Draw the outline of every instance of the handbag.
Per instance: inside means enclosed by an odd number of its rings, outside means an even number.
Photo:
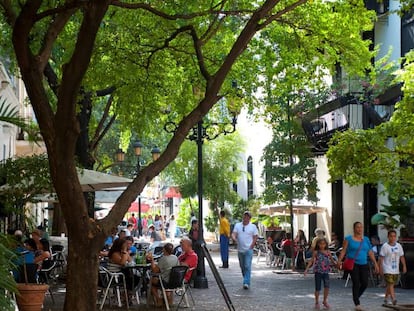
[[[345,271],[352,271],[354,267],[355,261],[355,260],[351,258],[347,258],[343,261],[342,268]]]
[[[352,271],[354,269],[355,261],[353,258],[348,258],[348,257],[343,261],[342,268],[345,271]],[[362,241],[361,241],[357,251],[355,255],[355,259],[357,257],[364,241],[364,237]]]

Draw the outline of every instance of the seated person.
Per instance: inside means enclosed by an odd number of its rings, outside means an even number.
[[[331,241],[328,246],[330,250],[335,251],[339,249],[341,245],[340,246],[340,242],[338,238],[338,237],[335,232],[332,232],[331,237]]]
[[[159,287],[159,277],[163,280],[164,284],[168,284],[170,276],[170,272],[172,267],[179,265],[178,258],[173,254],[174,248],[173,244],[167,243],[162,247],[163,255],[156,264],[151,252],[147,254],[147,260],[151,262],[151,270],[155,273],[159,273],[159,275],[151,277],[151,292],[154,298],[155,306],[162,306],[163,300],[160,296],[158,292]],[[169,292],[167,297],[170,305],[172,303],[172,293]]]
[[[23,264],[25,264],[28,271],[28,283],[36,283],[37,275],[37,265],[35,262],[35,253],[37,250],[36,240],[30,238],[24,241],[23,246],[17,246],[16,252],[22,255],[18,257],[15,263],[17,267],[13,272],[14,277],[17,282],[26,282],[23,272]]]
[[[126,239],[128,248],[128,251],[131,257],[136,255],[137,251],[137,248],[133,245],[134,241],[133,237],[132,236],[128,236],[124,239]]]
[[[315,250],[316,244],[319,239],[325,238],[325,232],[320,228],[316,228],[314,232],[315,234],[315,236],[312,241],[310,249],[313,252]]]
[[[34,262],[38,264],[42,264],[44,260],[49,260],[52,258],[50,250],[50,245],[48,240],[42,238],[41,240],[40,238],[40,249],[38,249],[35,253],[35,255]]]
[[[380,252],[382,245],[380,241],[380,239],[377,235],[373,235],[370,240],[371,240],[372,248],[372,250],[376,259],[378,260]]]
[[[125,277],[126,283],[128,290],[133,290],[135,285],[137,285],[139,280],[138,276],[134,275],[130,269],[123,269],[128,263],[132,262],[132,258],[129,254],[127,240],[119,238],[115,240],[111,248],[108,253],[108,260],[107,269],[111,272],[120,272],[124,273]]]
[[[192,242],[189,238],[185,237],[183,237],[180,243],[182,248],[183,253],[178,257],[178,259],[181,265],[185,265],[189,267],[189,269],[186,274],[185,277],[185,281],[188,282],[190,281],[193,271],[197,266],[198,264],[198,257],[196,253],[194,251],[192,247]]]

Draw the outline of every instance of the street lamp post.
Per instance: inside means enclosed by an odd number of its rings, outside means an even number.
[[[187,138],[188,139],[197,143],[197,168],[198,166],[197,176],[198,192],[197,190],[199,211],[198,210],[199,233],[197,243],[195,250],[198,256],[197,276],[194,282],[194,288],[208,288],[208,282],[205,273],[205,269],[204,254],[201,246],[205,243],[204,239],[203,228],[203,173],[202,169],[203,159],[203,148],[202,148],[204,140],[213,140],[222,134],[225,135],[235,132],[237,120],[236,114],[233,114],[231,123],[226,123],[210,122],[204,125],[203,119],[199,121],[196,126],[192,128],[190,133]],[[172,121],[168,121],[163,128],[169,133],[175,133],[178,127],[176,123]]]
[[[136,176],[138,176],[140,171],[144,164],[141,160],[143,144],[138,140],[136,140],[133,144],[133,146],[134,152],[137,158],[136,171]],[[142,236],[142,226],[141,203],[141,194],[139,194],[138,199],[138,231],[139,237]],[[154,161],[155,161],[159,158],[160,154],[160,149],[156,146],[154,146],[151,151],[152,159]],[[121,150],[123,149],[118,149],[117,153],[116,154],[117,161],[121,163],[121,166],[125,159],[125,153]]]

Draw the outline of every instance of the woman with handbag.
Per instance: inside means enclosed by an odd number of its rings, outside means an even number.
[[[353,224],[353,234],[346,236],[343,243],[343,247],[338,259],[338,268],[342,268],[348,270],[351,275],[353,300],[355,306],[355,310],[359,311],[363,310],[360,304],[360,297],[364,292],[368,285],[369,268],[368,263],[368,257],[372,262],[376,273],[378,274],[379,268],[375,258],[369,238],[363,235],[363,225],[360,221]],[[346,254],[346,260],[342,262],[345,256]]]

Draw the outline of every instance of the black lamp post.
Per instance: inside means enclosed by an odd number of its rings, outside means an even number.
[[[197,143],[197,165],[198,169],[197,173],[198,193],[198,203],[199,209],[198,213],[199,233],[197,243],[195,246],[195,250],[198,256],[197,276],[194,282],[194,288],[208,288],[208,282],[205,273],[205,269],[204,254],[200,245],[205,244],[203,232],[203,171],[202,173],[203,155],[202,146],[204,140],[213,140],[222,134],[225,135],[235,132],[236,129],[237,117],[234,113],[231,122],[227,123],[209,122],[204,125],[203,119],[199,121],[195,127],[193,127],[187,138],[188,139]],[[173,133],[177,130],[178,125],[172,121],[170,121],[165,124],[164,128],[168,133]]]
[[[136,140],[133,144],[134,152],[137,158],[136,171],[136,175],[137,177],[141,169],[145,163],[141,161],[142,149],[144,147],[142,143],[138,140]],[[142,228],[141,205],[141,194],[139,194],[138,199],[138,232],[139,236],[142,236]],[[122,151],[122,149],[118,149],[116,153],[116,158],[118,162],[122,164],[125,160],[125,152]],[[154,161],[156,161],[159,157],[161,152],[159,148],[156,146],[154,146],[151,151],[152,159]]]

